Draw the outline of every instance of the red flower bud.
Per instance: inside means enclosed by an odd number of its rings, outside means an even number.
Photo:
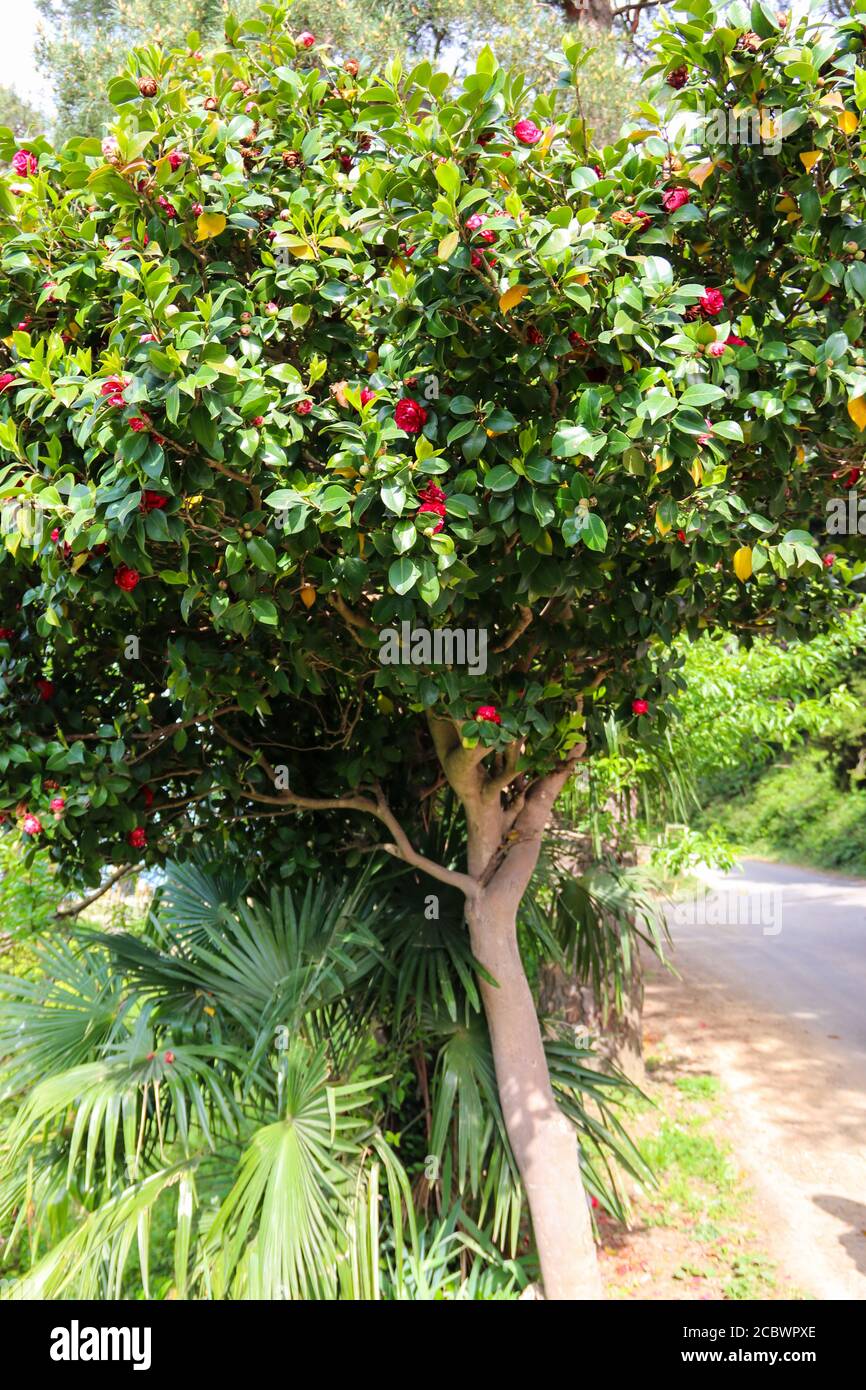
[[[543,131],[530,119],[525,118],[517,121],[513,128],[513,133],[516,139],[521,143],[528,146],[532,146],[538,143],[543,137]]]
[[[500,726],[501,718],[495,706],[489,705],[481,705],[476,709],[474,717],[477,722],[490,722]]]

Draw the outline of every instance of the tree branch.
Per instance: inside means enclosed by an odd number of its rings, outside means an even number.
[[[127,865],[118,870],[110,876],[103,885],[76,903],[58,907],[54,914],[54,918],[63,918],[77,915],[88,906],[98,899],[119,881],[137,869],[138,865]]]

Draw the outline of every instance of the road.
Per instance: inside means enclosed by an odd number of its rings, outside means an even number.
[[[708,896],[674,906],[668,913],[680,982],[653,965],[649,970],[645,1019],[648,1052],[661,1039],[694,1068],[719,1074],[733,1103],[736,1132],[730,1141],[757,1194],[771,1250],[781,1267],[803,1291],[819,1298],[866,1299],[866,882],[781,864],[746,859],[732,875],[704,873]]]

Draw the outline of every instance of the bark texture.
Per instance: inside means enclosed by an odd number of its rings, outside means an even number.
[[[467,910],[473,953],[497,981],[496,986],[481,982],[504,1121],[527,1196],[541,1266],[545,1299],[552,1300],[601,1299],[602,1292],[590,1219],[581,1177],[576,1132],[559,1110],[551,1087],[537,1014],[518,949],[515,914],[496,896],[487,901],[484,896]]]

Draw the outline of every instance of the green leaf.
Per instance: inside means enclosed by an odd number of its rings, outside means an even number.
[[[411,559],[405,556],[391,563],[388,576],[391,588],[398,594],[402,595],[408,593],[415,585],[421,575],[421,568]]]

